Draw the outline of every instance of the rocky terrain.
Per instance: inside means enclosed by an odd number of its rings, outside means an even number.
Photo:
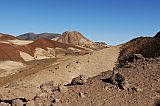
[[[1,34],[0,39],[2,46],[0,45],[2,54],[4,54],[3,58],[7,52],[3,45],[7,44],[7,48],[12,48],[16,53],[16,57],[9,55],[10,58],[6,61],[0,61],[0,72],[1,70],[0,79],[0,106],[159,106],[160,104],[160,45],[159,32],[153,37],[139,37],[118,46],[109,46],[100,42],[94,43],[86,38],[80,33],[75,31],[73,32],[65,32],[55,41],[43,38],[32,41],[33,40],[20,40],[19,38],[8,35]],[[53,58],[44,58],[44,54],[50,57],[53,53],[55,57]],[[13,57],[18,59],[21,55],[21,60],[16,60],[10,61]],[[60,49],[62,51],[55,51],[56,48]],[[55,54],[59,54],[59,56],[55,55]],[[34,58],[38,57],[38,59]]]
[[[56,96],[54,97],[60,100],[55,104],[62,104],[59,106],[76,106],[74,105],[81,106],[159,106],[157,102],[160,102],[160,70],[160,57],[153,59],[147,59],[147,57],[144,61],[143,59],[139,59],[130,64],[130,62],[122,68],[116,69],[112,71],[109,71],[103,72],[99,75],[88,79],[85,83],[80,84],[80,83],[68,85],[65,87],[69,90],[65,93],[61,92],[54,92],[52,93]],[[120,76],[113,75],[113,71],[117,73],[118,73],[124,77],[124,85],[122,84],[123,90],[122,88],[118,86],[118,82],[117,78]],[[114,79],[116,83],[112,83]],[[119,81],[121,81],[120,78]]]
[[[133,39],[130,41],[124,44],[123,45],[121,49],[121,52],[118,60],[119,62],[120,64],[121,62],[120,66],[123,66],[121,65],[125,64],[126,61],[133,61],[132,57],[131,56],[134,54],[141,54],[145,57],[148,58],[153,58],[159,56],[160,56],[160,38],[158,36],[159,33],[158,33],[153,37],[140,37]],[[132,58],[129,58],[130,56]]]

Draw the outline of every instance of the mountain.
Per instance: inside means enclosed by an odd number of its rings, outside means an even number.
[[[156,38],[160,38],[160,31],[153,37]]]
[[[107,47],[106,44],[98,42],[99,43],[95,43],[88,39],[83,35],[79,32],[75,31],[67,31],[62,34],[52,33],[44,33],[38,34],[32,33],[28,33],[17,36],[18,39],[25,40],[36,40],[42,38],[44,38],[56,41],[63,43],[70,44],[83,47],[83,48],[93,50],[100,50]]]
[[[65,32],[60,36],[59,37],[57,40],[59,42],[65,43],[68,44],[76,45],[89,48],[95,48],[94,43],[90,40],[83,36],[80,32],[74,31],[68,32],[70,31],[67,31]]]
[[[40,38],[53,39],[58,37],[59,35],[60,37],[60,34],[54,33],[43,33],[39,34],[31,33],[28,33],[24,34],[17,36],[19,39],[26,40],[35,40]]]

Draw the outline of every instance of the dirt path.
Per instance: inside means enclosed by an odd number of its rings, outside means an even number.
[[[104,49],[100,51],[93,52],[92,54],[88,54],[83,56],[68,56],[60,59],[55,62],[51,61],[42,61],[39,63],[29,63],[27,64],[32,64],[34,67],[26,69],[15,75],[7,77],[2,80],[0,80],[0,85],[5,85],[3,84],[9,83],[6,87],[6,85],[0,88],[0,94],[3,93],[3,94],[12,96],[17,97],[22,97],[31,98],[36,95],[37,92],[39,92],[39,86],[44,83],[48,81],[54,81],[56,85],[57,84],[61,83],[62,84],[69,84],[72,79],[72,78],[76,77],[81,74],[85,75],[89,77],[92,77],[104,71],[111,70],[114,68],[116,62],[119,55],[119,47],[115,46],[117,47],[112,47]]]
[[[0,87],[6,84],[15,80],[23,78],[36,73],[41,70],[45,69],[46,68],[51,64],[54,62],[56,62],[56,59],[47,59],[49,60],[35,61],[26,62],[27,65],[28,66],[22,69],[20,69],[19,68],[18,73],[14,74],[9,76],[3,77],[0,78]]]

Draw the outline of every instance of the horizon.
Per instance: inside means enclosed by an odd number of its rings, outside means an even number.
[[[30,32],[37,33],[59,33],[61,34],[66,31],[78,31],[88,38],[93,41],[100,41],[105,42],[110,45],[116,45],[120,44],[137,37],[142,36],[153,36],[160,31],[160,16],[159,12],[160,8],[159,6],[160,2],[159,0],[146,1],[146,0],[137,1],[139,0],[122,0],[118,1],[114,0],[67,0],[69,1],[61,0],[26,0],[28,1],[16,0],[11,1],[9,0],[2,0],[0,4],[0,8],[1,18],[0,22],[1,24],[0,29],[0,33],[5,33],[10,34],[15,36]]]

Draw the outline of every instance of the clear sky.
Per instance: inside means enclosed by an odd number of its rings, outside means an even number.
[[[0,33],[6,33],[14,35],[19,35],[23,33],[30,32],[40,33],[45,32],[62,33],[65,31],[71,31],[75,30],[80,32],[90,39],[94,41],[104,41],[108,44],[114,45],[122,43],[127,41],[138,36],[145,35],[153,35],[160,30],[160,0],[0,0]]]

